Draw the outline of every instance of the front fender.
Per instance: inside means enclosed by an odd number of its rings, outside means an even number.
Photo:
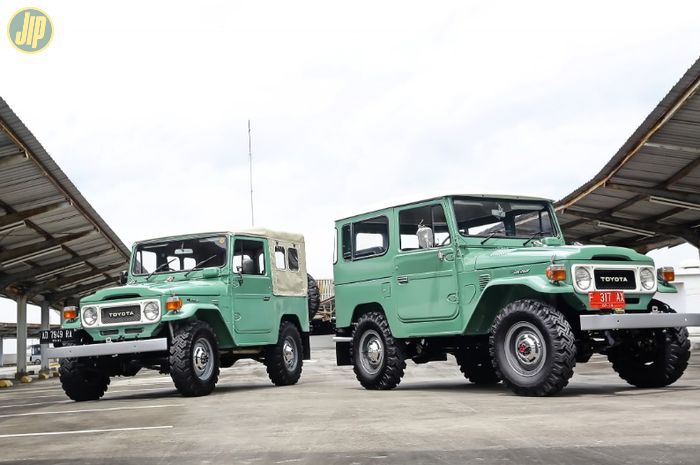
[[[673,285],[669,283],[658,281],[657,284],[657,292],[660,293],[678,293],[678,292],[677,288]]]
[[[525,286],[538,293],[555,294],[574,293],[573,285],[564,282],[556,284],[551,283],[545,276],[535,275],[530,276],[496,278],[490,281],[488,285],[484,289],[483,296],[489,288],[497,286]]]
[[[546,295],[557,295],[574,294],[573,285],[565,283],[553,284],[544,276],[533,275],[528,276],[495,278],[485,287],[469,316],[466,330],[466,334],[487,334],[495,317],[505,305],[511,302],[527,298],[547,299]]]
[[[209,324],[212,328],[217,338],[219,348],[230,348],[234,346],[233,338],[228,326],[224,320],[218,307],[212,304],[198,303],[189,303],[183,305],[179,311],[175,312],[168,312],[162,317],[161,322],[166,323],[177,322],[195,318]]]

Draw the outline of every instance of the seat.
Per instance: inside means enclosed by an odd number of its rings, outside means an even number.
[[[246,257],[242,260],[241,273],[242,274],[256,274],[255,267],[255,265],[252,259]]]

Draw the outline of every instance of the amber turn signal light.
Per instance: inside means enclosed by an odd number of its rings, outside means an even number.
[[[670,282],[675,280],[675,271],[673,267],[662,267],[658,269],[658,278],[663,281],[666,282]]]
[[[177,311],[181,309],[183,305],[183,300],[176,296],[172,296],[167,299],[166,304],[166,310],[169,312],[173,312]]]
[[[74,306],[67,306],[69,307],[64,307],[63,312],[63,316],[64,320],[72,320],[77,318],[78,314],[77,308]]]
[[[548,279],[554,283],[561,282],[566,280],[566,270],[564,265],[559,265],[551,264],[546,269],[546,275]]]

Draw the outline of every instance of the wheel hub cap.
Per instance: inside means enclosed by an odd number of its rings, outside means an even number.
[[[285,365],[288,370],[292,371],[296,368],[297,360],[295,345],[291,340],[287,339],[284,342],[282,350],[282,354]]]
[[[363,367],[369,374],[375,374],[380,370],[384,357],[384,349],[382,340],[378,333],[373,330],[369,330],[362,335],[359,346],[360,346],[360,360]]]
[[[546,347],[544,343],[542,334],[536,326],[529,322],[522,321],[515,324],[508,330],[505,339],[505,352],[508,363],[514,371],[523,376],[533,376],[540,372],[546,359]]]
[[[192,354],[194,371],[196,376],[201,379],[208,379],[213,370],[212,348],[208,340],[201,338],[194,345]]]

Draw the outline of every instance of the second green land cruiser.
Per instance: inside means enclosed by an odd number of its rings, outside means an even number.
[[[337,254],[334,267],[336,302],[336,352],[338,365],[353,365],[357,380],[367,389],[392,389],[400,383],[408,358],[419,364],[444,359],[453,353],[465,377],[475,384],[503,383],[517,394],[539,396],[554,394],[566,386],[576,363],[586,363],[595,352],[605,354],[618,374],[630,384],[641,387],[663,387],[679,379],[688,365],[690,343],[686,326],[700,324],[700,315],[678,314],[655,297],[655,293],[674,292],[672,268],[655,269],[652,259],[631,249],[602,246],[566,245],[551,202],[541,198],[470,195],[450,195],[373,211],[336,221]]]

